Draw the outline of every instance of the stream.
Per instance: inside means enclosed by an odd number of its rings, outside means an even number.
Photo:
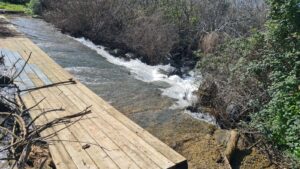
[[[8,17],[14,25],[24,34],[36,44],[61,66],[75,76],[80,81],[97,94],[131,119],[183,155],[188,159],[190,168],[198,168],[195,166],[210,166],[215,162],[213,157],[211,163],[207,156],[216,154],[215,143],[209,141],[207,136],[216,130],[214,126],[214,119],[202,113],[194,113],[186,111],[185,108],[193,103],[195,99],[193,92],[197,90],[198,85],[201,80],[201,76],[191,71],[190,76],[183,78],[175,75],[171,76],[167,76],[165,72],[171,71],[173,68],[167,65],[150,66],[145,64],[138,60],[134,60],[126,61],[115,57],[109,54],[103,46],[98,46],[83,38],[74,38],[62,33],[50,24],[42,20],[23,16],[12,17]]]

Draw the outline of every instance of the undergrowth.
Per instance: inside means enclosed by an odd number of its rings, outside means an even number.
[[[239,116],[233,121],[237,124],[229,126],[224,126],[224,128],[232,128],[239,127],[242,120],[243,126],[259,132],[280,151],[284,152],[298,161],[300,161],[300,47],[300,0],[294,0],[282,1],[274,0],[267,0],[270,8],[269,17],[264,30],[258,30],[253,32],[251,36],[228,40],[224,44],[219,46],[213,53],[200,53],[201,61],[199,64],[201,71],[204,72],[204,77],[213,76],[213,80],[218,86],[218,92],[216,98],[222,101],[214,102],[223,104],[213,104],[213,108],[222,116],[229,113],[224,111],[228,105],[233,103],[238,104],[241,108],[235,116]],[[220,118],[222,124],[228,121],[232,122],[232,116],[226,116],[228,119]]]

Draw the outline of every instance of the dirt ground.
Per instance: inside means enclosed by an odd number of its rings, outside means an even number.
[[[187,119],[179,122],[170,121],[170,122],[161,126],[146,128],[152,133],[159,133],[157,136],[163,141],[185,157],[188,159],[189,169],[219,169],[228,168],[224,163],[223,156],[229,136],[229,131],[218,129],[214,126],[207,123],[196,120],[192,120],[188,116]],[[237,169],[272,169],[276,167],[271,164],[266,156],[255,149],[247,151],[240,147],[243,150],[237,150],[231,162],[232,168]],[[174,130],[178,131],[176,135],[174,134]]]

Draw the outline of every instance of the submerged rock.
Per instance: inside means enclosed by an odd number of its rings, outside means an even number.
[[[114,49],[112,50],[108,50],[108,52],[112,55],[116,57],[120,57],[124,58],[126,53],[124,50],[118,49]]]

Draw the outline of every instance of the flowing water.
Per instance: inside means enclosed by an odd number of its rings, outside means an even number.
[[[113,56],[105,51],[105,47],[96,45],[90,41],[83,38],[73,38],[67,35],[63,34],[51,25],[39,19],[34,19],[26,17],[11,18],[11,20],[20,31],[33,41],[66,70],[75,76],[79,80],[86,85],[96,93],[110,103],[127,115],[136,120],[141,125],[147,127],[149,121],[149,117],[154,115],[165,114],[162,116],[171,116],[183,112],[187,113],[184,109],[196,100],[194,93],[197,89],[201,80],[201,75],[190,72],[190,76],[183,78],[176,75],[168,76],[167,73],[173,70],[171,66],[167,65],[149,66],[136,59],[128,61]],[[201,115],[206,118],[198,119],[213,123],[214,120],[208,116]],[[143,122],[144,117],[148,119]]]
[[[211,149],[200,139],[214,130],[212,125],[206,122],[214,123],[213,119],[201,113],[193,113],[185,111],[185,107],[191,104],[194,99],[193,92],[197,89],[198,83],[201,79],[201,76],[191,72],[191,76],[183,79],[177,76],[168,76],[163,73],[168,71],[173,68],[167,65],[151,66],[144,64],[138,60],[125,61],[114,57],[105,51],[104,47],[98,46],[87,40],[82,38],[73,38],[62,33],[51,25],[40,19],[36,19],[18,16],[10,18],[11,22],[23,33],[43,50],[59,64],[92,90],[98,95],[110,103],[120,111],[141,126],[182,154],[189,160],[191,166],[197,165],[201,159],[205,159],[205,153],[209,152],[214,153],[215,149]],[[202,160],[204,165],[207,161]]]

